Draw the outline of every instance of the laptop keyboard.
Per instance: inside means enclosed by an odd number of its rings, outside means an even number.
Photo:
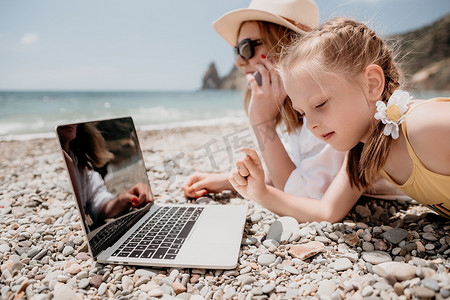
[[[122,227],[126,225],[130,220],[134,218],[139,211],[135,211],[137,212],[130,213],[108,224],[93,236],[89,241],[94,253],[98,253],[103,246],[112,236],[115,233]]]
[[[203,210],[203,207],[196,207],[188,206],[186,207],[163,207],[159,210],[151,217],[112,254],[112,256],[123,257],[162,259],[175,259],[180,249]]]

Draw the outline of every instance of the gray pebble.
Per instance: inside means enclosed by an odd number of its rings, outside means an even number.
[[[331,264],[332,268],[336,270],[337,271],[344,271],[348,269],[353,267],[353,265],[351,261],[347,258],[340,258]]]
[[[283,269],[287,272],[294,275],[298,275],[299,273],[298,269],[297,269],[294,267],[288,265],[284,265],[286,266],[283,266]]]
[[[74,253],[74,251],[73,247],[69,246],[65,246],[62,253],[64,256],[68,256]]]
[[[419,298],[431,298],[435,296],[435,292],[432,290],[422,286],[415,286],[413,289],[413,295],[414,295]]]
[[[242,269],[241,269],[239,273],[242,274],[246,274],[251,272],[252,268],[250,266],[246,266]]]
[[[89,279],[88,278],[84,278],[80,280],[78,287],[81,289],[86,289],[84,288],[88,287],[89,283]]]
[[[380,263],[392,261],[392,260],[391,256],[387,253],[382,251],[374,251],[370,252],[362,252],[362,258],[365,259],[363,260],[372,264],[380,264]]]
[[[440,295],[445,299],[449,298],[450,296],[450,286],[449,286],[442,288],[440,291]]]
[[[11,249],[8,244],[0,244],[0,253],[6,253],[10,252]]]
[[[159,272],[148,269],[144,269],[140,268],[135,271],[136,276],[137,275],[142,277],[145,276],[152,278],[157,275],[157,273]]]
[[[34,256],[33,259],[38,260],[42,259],[47,253],[48,251],[47,249],[43,249],[39,251],[39,253]]]
[[[273,247],[278,248],[280,244],[276,240],[270,239],[266,239],[265,241],[264,239],[263,245],[268,248],[271,247]]]
[[[269,239],[276,240],[278,243],[281,242],[281,235],[283,231],[283,229],[282,225],[280,221],[276,220],[270,227],[268,232],[266,236],[266,239]]]
[[[433,244],[426,244],[425,247],[426,250],[434,250],[435,249],[435,245]]]
[[[289,289],[286,291],[285,298],[289,299],[293,298],[297,298],[299,295],[298,290],[296,289]]]
[[[262,255],[258,256],[258,263],[263,266],[268,266],[274,262],[275,262],[276,256],[272,254],[260,254]]]
[[[313,239],[316,241],[322,242],[322,243],[326,244],[330,242],[330,239],[326,237],[322,236],[317,236]]]
[[[333,232],[331,233],[330,233],[328,237],[332,240],[334,241],[338,241],[339,240],[339,236],[334,232]]]
[[[400,281],[408,280],[414,278],[416,274],[416,267],[412,266],[412,265],[400,262],[385,262],[374,266],[373,269],[374,273],[375,273],[382,277],[392,276],[396,279]]]
[[[322,280],[324,281],[320,282],[317,294],[321,297],[325,297],[330,296],[335,292],[337,287],[336,283],[332,280]]]
[[[257,223],[262,220],[262,216],[261,213],[254,213],[256,214],[252,214],[250,217],[252,223]]]
[[[27,256],[30,258],[32,258],[39,253],[39,249],[35,248],[32,248],[28,251]]]
[[[370,286],[365,286],[362,291],[361,293],[363,297],[367,297],[372,295],[373,293],[373,287],[369,285]]]
[[[243,275],[242,277],[239,277],[239,281],[241,282],[241,286],[249,285],[253,284],[256,280],[255,278],[247,275]]]
[[[271,282],[270,283],[263,285],[262,290],[262,291],[264,294],[268,294],[272,292],[275,288],[275,283]]]
[[[103,282],[98,289],[98,293],[99,295],[103,295],[106,292],[107,288],[107,284]]]
[[[255,287],[251,289],[251,293],[255,296],[258,296],[263,294],[262,289],[262,288],[258,286],[256,287]]]
[[[386,239],[388,241],[394,244],[398,244],[399,243],[407,237],[408,233],[408,231],[404,229],[400,228],[395,228],[391,229],[382,234],[382,237]]]
[[[241,242],[242,245],[254,245],[259,241],[254,237],[245,237],[247,238],[243,238]]]
[[[437,292],[439,292],[440,288],[438,282],[434,279],[429,277],[422,279],[421,283],[424,287],[428,288]]]
[[[422,234],[422,237],[426,240],[431,241],[433,242],[438,240],[436,236],[431,232],[426,232]]]
[[[372,243],[364,241],[362,244],[362,249],[367,252],[375,251],[374,250],[374,245]]]
[[[233,286],[232,286],[227,289],[226,290],[223,296],[224,296],[225,299],[231,299],[236,293],[236,288]]]

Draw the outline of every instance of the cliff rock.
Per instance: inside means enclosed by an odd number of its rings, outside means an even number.
[[[202,89],[216,89],[237,90],[241,90],[245,88],[246,84],[246,80],[244,74],[234,65],[232,69],[229,74],[221,78],[219,76],[216,69],[214,62],[212,62],[207,70],[204,75],[203,80]]]
[[[405,74],[408,82],[412,83],[417,89],[438,90],[443,90],[450,91],[450,13],[433,24],[402,34],[390,37],[396,41],[398,49],[398,59]]]
[[[202,89],[219,89],[221,80],[219,77],[217,70],[214,63],[210,63],[208,70],[205,73],[203,78]]]

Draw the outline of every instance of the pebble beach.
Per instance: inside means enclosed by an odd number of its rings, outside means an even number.
[[[145,299],[356,299],[450,299],[450,222],[414,201],[382,201],[362,197],[342,222],[332,224],[327,222],[298,223],[295,219],[276,215],[250,200],[244,199],[235,193],[208,194],[198,199],[186,199],[181,190],[182,183],[192,171],[221,172],[230,170],[241,146],[255,146],[250,129],[241,125],[228,125],[141,131],[137,131],[156,203],[193,203],[213,205],[228,205],[248,203],[248,213],[236,269],[227,270],[158,268],[101,264],[94,261],[88,251],[70,184],[56,138],[0,141],[0,299],[7,299]]]

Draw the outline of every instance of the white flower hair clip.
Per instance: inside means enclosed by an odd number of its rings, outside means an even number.
[[[380,120],[386,125],[383,133],[387,136],[391,135],[396,140],[399,136],[399,125],[403,122],[405,118],[405,114],[408,108],[408,104],[412,98],[408,92],[400,90],[396,90],[391,96],[388,101],[387,105],[382,101],[377,101],[376,105],[377,107],[377,113],[374,115],[375,119]]]

